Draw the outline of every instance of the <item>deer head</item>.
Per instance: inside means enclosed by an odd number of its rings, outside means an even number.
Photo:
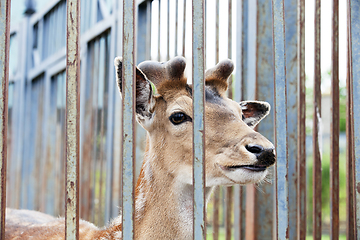
[[[233,70],[233,64],[229,59],[221,62],[205,72],[206,81],[205,130],[206,186],[227,185],[254,183],[263,179],[267,173],[267,168],[275,163],[274,145],[260,134],[252,129],[270,112],[270,106],[267,102],[253,101],[247,101],[238,103],[226,97],[226,91],[228,87],[227,80]],[[167,62],[162,63],[147,61],[140,64],[136,70],[136,113],[138,122],[147,130],[150,154],[155,154],[157,161],[155,166],[183,183],[192,184],[192,89],[184,75],[185,65],[185,58],[177,57]],[[121,94],[122,86],[122,63],[121,58],[115,58],[115,64],[117,75],[117,82]],[[156,86],[157,94],[153,93],[150,81]]]

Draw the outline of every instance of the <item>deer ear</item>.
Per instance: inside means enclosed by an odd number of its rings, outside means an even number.
[[[215,88],[217,92],[221,95],[225,94],[228,87],[228,82],[227,82],[229,77],[233,71],[234,67],[233,63],[231,60],[227,59],[220,62],[215,66],[211,68],[206,71],[205,76],[206,85]]]
[[[140,124],[144,125],[146,120],[150,120],[152,118],[154,105],[155,105],[155,101],[153,97],[151,84],[143,72],[136,67],[136,113],[137,119]],[[122,94],[122,57],[116,57],[114,61],[115,68],[116,72],[116,79],[117,83],[121,96]]]
[[[269,114],[271,108],[269,103],[260,101],[242,101],[244,102],[240,102],[241,110],[242,108],[243,117],[243,121],[249,126],[253,128],[264,118]]]

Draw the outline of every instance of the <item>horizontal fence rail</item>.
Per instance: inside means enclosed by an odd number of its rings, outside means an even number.
[[[321,68],[321,53],[327,51],[321,43],[321,18],[326,9],[318,0],[312,2],[314,9],[314,53],[313,78],[305,86],[305,36],[311,33],[305,29],[305,0],[219,1],[162,0],[122,1],[90,0],[54,0],[36,11],[28,5],[21,23],[12,24],[10,31],[10,0],[1,0],[0,33],[1,110],[0,163],[1,239],[5,238],[6,226],[6,207],[34,209],[56,216],[65,216],[65,239],[79,239],[79,218],[101,227],[121,214],[122,239],[135,239],[136,233],[135,182],[139,174],[145,147],[146,132],[135,121],[136,94],[136,64],[146,60],[166,61],[180,54],[188,60],[187,76],[193,87],[193,239],[205,239],[209,233],[216,239],[221,239],[222,230],[226,239],[264,239],[268,237],[279,239],[305,239],[308,234],[319,240],[326,233],[334,240],[346,233],[347,239],[360,239],[360,155],[359,151],[360,35],[360,3],[352,0],[347,0],[347,54],[346,99],[343,99],[341,69],[341,2],[332,0],[331,15],[331,60],[330,81],[325,78]],[[224,58],[233,58],[236,68],[229,80],[228,96],[238,102],[242,100],[268,101],[272,107],[270,115],[255,128],[276,145],[277,163],[264,183],[249,186],[217,187],[206,205],[205,104],[205,69],[213,66]],[[113,62],[115,56],[122,56],[122,100],[117,92]],[[341,120],[346,121],[346,150],[342,146]],[[330,84],[329,105],[325,99],[324,84],[328,80]],[[323,121],[330,119],[328,136],[323,134]],[[342,185],[346,180],[346,203],[342,203]],[[325,153],[323,142],[329,137],[329,158]],[[330,198],[323,193],[325,184],[329,187]],[[341,175],[346,161],[346,179]],[[324,211],[329,205],[329,213]],[[343,218],[346,211],[346,224]]]

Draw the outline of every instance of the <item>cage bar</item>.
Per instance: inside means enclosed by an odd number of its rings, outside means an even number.
[[[321,0],[315,0],[315,20],[314,37],[315,35],[314,44],[314,57],[315,55],[314,64],[314,100],[313,105],[314,109],[313,114],[313,236],[314,240],[321,239],[321,206],[322,208],[321,199],[321,184],[322,180],[321,175],[321,160],[320,145],[319,141],[321,141],[320,123],[321,119],[321,62],[320,58],[321,31]]]
[[[277,156],[276,171],[275,170],[276,180],[276,224],[275,235],[277,239],[288,239],[288,228],[289,224],[288,219],[288,171],[288,155],[287,148],[288,150],[287,133],[287,112],[286,81],[285,77],[286,75],[285,62],[286,64],[285,47],[284,14],[284,1],[280,0],[272,0],[273,14],[273,35],[274,65],[275,97],[274,95],[275,103],[275,144]]]
[[[198,240],[202,239],[206,239],[205,189],[205,111],[205,90],[204,92],[205,86],[205,56],[204,21],[205,23],[204,15],[204,2],[193,0],[192,3],[192,30],[193,34],[192,57],[193,102],[193,175],[194,197],[194,216],[193,223],[194,239]]]
[[[351,125],[353,126],[352,133],[353,156],[354,186],[355,189],[354,194],[354,205],[355,218],[354,222],[355,232],[354,234],[357,240],[360,238],[360,109],[360,105],[359,101],[360,97],[360,51],[359,53],[360,45],[360,2],[358,1],[350,0],[348,7],[350,12],[349,16],[350,26],[349,25],[350,35],[349,47],[350,53],[350,75],[351,101]]]
[[[339,42],[338,33],[339,11],[339,4],[338,0],[333,0],[332,5],[332,73],[331,77],[332,83],[331,90],[332,110],[331,114],[330,139],[330,200],[330,239],[339,239],[339,134],[340,130],[339,119]]]
[[[135,16],[135,0],[123,0],[123,63],[122,80],[123,88],[122,96],[123,100],[122,125],[123,140],[122,145],[122,199],[122,240],[129,240],[134,238],[134,205],[135,159],[136,161],[135,152],[136,147],[135,134],[135,88],[136,84],[135,73]]]
[[[227,240],[231,240],[233,224],[232,225],[233,205],[233,186],[228,186],[230,187],[226,187],[225,200],[226,204],[225,205],[225,214],[226,212],[225,221],[225,239]],[[228,5],[228,58],[231,59],[232,57],[232,0],[229,0]],[[228,97],[233,100],[232,83],[232,74],[231,74],[228,80],[229,87],[228,88]]]
[[[67,43],[66,94],[66,207],[65,214],[66,228],[65,226],[66,239],[79,239],[79,134],[80,92],[80,49],[79,45],[80,7],[80,0],[69,0],[67,3]]]
[[[9,60],[10,38],[10,14],[11,0],[1,0],[0,9],[0,62],[0,82],[1,86],[0,97],[0,109],[2,109],[0,113],[1,114],[0,121],[0,159],[1,157],[0,164],[1,179],[0,182],[0,202],[1,211],[0,222],[0,238],[5,240],[5,220],[6,198],[6,178],[7,170],[6,172],[7,158],[7,136],[8,114],[8,94],[9,72]]]
[[[348,9],[348,26],[347,31],[348,29],[347,38],[348,42],[347,57],[347,79],[346,86],[347,90],[346,103],[347,101],[346,108],[346,140],[347,144],[346,153],[346,172],[347,176],[346,187],[347,192],[346,201],[346,224],[347,226],[346,231],[346,235],[347,239],[355,239],[355,228],[354,197],[354,183],[353,160],[353,143],[352,128],[353,130],[352,121],[352,109],[351,111],[352,105],[352,91],[350,73],[350,28],[349,29],[350,21],[350,9]]]
[[[305,110],[306,105],[305,98],[305,90],[306,92],[305,83],[305,0],[298,0],[298,13],[297,11],[298,18],[297,28],[298,36],[298,42],[297,49],[298,53],[297,57],[298,71],[298,96],[297,94],[298,102],[298,143],[297,141],[298,150],[297,148],[298,156],[297,154],[298,162],[298,181],[298,197],[297,204],[298,208],[297,223],[298,239],[306,239],[306,145]]]
[[[158,56],[157,60],[160,62],[161,60],[161,53],[160,49],[161,43],[160,38],[161,40],[161,29],[160,31],[161,27],[161,0],[158,0],[158,28]]]
[[[297,129],[298,125],[298,109],[297,96],[298,92],[297,79],[298,70],[297,57],[297,48],[298,40],[297,36],[298,32],[296,27],[298,23],[297,14],[297,0],[285,0],[284,2],[285,20],[284,18],[285,26],[285,44],[286,66],[286,75],[287,119],[287,127],[288,149],[287,151],[291,153],[288,160],[288,200],[289,222],[289,226],[288,239],[298,239],[297,234],[297,213],[298,215],[297,206],[297,183],[298,179],[297,172],[297,149],[298,133]]]
[[[220,186],[216,186],[214,190],[213,199],[213,216],[212,227],[213,231],[212,235],[214,240],[218,240],[219,236],[219,215],[220,195]],[[219,6],[219,0],[216,0],[216,14],[215,19],[216,17],[215,26],[215,63],[219,63],[219,17],[220,13]]]
[[[186,33],[185,35],[186,29],[186,1],[188,0],[183,0],[184,3],[183,8],[184,9],[183,12],[183,25],[182,40],[182,56],[186,57],[185,56],[185,41]]]
[[[272,18],[272,11],[271,0],[258,0],[256,7],[256,43],[255,47],[256,51],[255,62],[256,63],[255,70],[256,81],[253,88],[255,93],[255,99],[268,102],[272,106],[274,106],[274,74],[273,51],[272,22],[268,20]],[[251,229],[251,232],[255,239],[265,239],[274,234],[274,210],[275,186],[266,182],[260,186],[262,192],[255,190],[248,192],[247,201],[247,205],[252,205],[251,212],[246,214],[252,218],[253,223],[249,223],[253,226],[251,227],[246,226],[246,230]],[[274,143],[274,110],[271,110],[270,114],[257,125],[256,130],[259,132],[270,141]],[[274,173],[274,167],[270,167],[269,171]],[[262,228],[258,228],[259,224],[264,226]],[[254,186],[249,186],[246,188],[254,188]],[[251,86],[251,81],[247,83]]]

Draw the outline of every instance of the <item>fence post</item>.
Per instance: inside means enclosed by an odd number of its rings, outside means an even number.
[[[79,132],[80,100],[79,88],[80,78],[80,51],[79,47],[80,5],[80,0],[67,0],[67,45],[66,90],[66,207],[65,214],[66,228],[65,226],[66,239],[79,239]]]
[[[1,0],[0,9],[1,12],[0,17],[0,83],[1,87],[0,92],[0,115],[1,113],[0,122],[0,170],[1,174],[0,187],[1,187],[0,194],[0,206],[1,210],[0,223],[1,224],[0,237],[1,239],[5,239],[5,220],[6,198],[6,175],[7,153],[7,140],[8,98],[7,100],[8,94],[9,68],[9,57],[10,35],[10,12],[11,0]]]

